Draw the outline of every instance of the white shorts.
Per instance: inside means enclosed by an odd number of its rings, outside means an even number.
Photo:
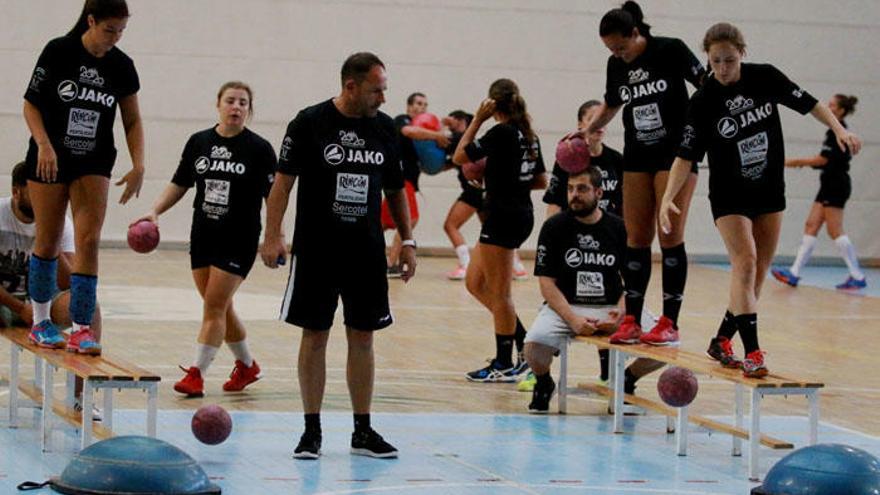
[[[526,343],[532,342],[548,346],[558,350],[575,334],[568,325],[546,302],[541,308],[531,327],[528,331],[525,339]],[[604,320],[608,319],[610,311],[620,308],[617,306],[597,306],[571,305],[573,311],[580,316]],[[655,318],[649,311],[643,310],[641,324],[644,329],[653,328]]]

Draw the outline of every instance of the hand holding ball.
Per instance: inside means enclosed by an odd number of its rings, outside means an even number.
[[[149,220],[141,220],[129,227],[127,238],[129,246],[135,251],[139,253],[148,253],[154,250],[158,245],[160,238],[158,226],[153,222]]]
[[[576,136],[569,139],[564,139],[558,143],[556,150],[556,161],[562,169],[570,174],[580,173],[590,165],[590,153],[588,144],[583,138]]]
[[[485,173],[486,163],[486,158],[483,158],[474,162],[468,162],[462,165],[462,172],[465,178],[469,181],[482,181]]]

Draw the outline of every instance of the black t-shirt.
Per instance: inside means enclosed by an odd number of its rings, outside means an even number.
[[[246,128],[236,136],[229,138],[219,135],[214,127],[192,134],[184,148],[179,165],[172,179],[173,184],[186,188],[196,187],[191,234],[191,241],[213,239],[218,235],[223,238],[258,238],[261,228],[260,213],[263,199],[269,194],[277,162],[274,151],[270,143],[255,133]]]
[[[599,203],[599,207],[605,211],[622,217],[622,202],[623,156],[615,150],[603,144],[603,150],[599,156],[591,157],[590,164],[600,170],[602,175],[602,182],[603,196]],[[568,173],[555,162],[548,186],[543,197],[543,203],[556,205],[564,210],[568,208],[567,191]]]
[[[93,56],[84,47],[80,37],[64,36],[52,40],[48,43],[39,57],[24,98],[38,108],[42,116],[45,128],[61,165],[69,163],[87,163],[98,166],[112,165],[116,157],[113,128],[118,101],[139,91],[139,79],[132,60],[116,46],[99,58]],[[35,162],[37,149],[35,141],[31,137],[28,154]]]
[[[537,136],[530,146],[524,135],[516,126],[508,123],[495,125],[480,138],[469,144],[465,149],[469,160],[475,162],[482,158],[487,157],[484,179],[486,194],[486,208],[488,212],[531,211],[533,207],[530,194],[532,184],[536,176],[546,171]]]
[[[625,130],[625,141],[624,154],[628,157],[643,157],[656,160],[658,154],[673,155],[680,141],[688,98],[685,80],[697,87],[706,71],[688,47],[677,38],[650,37],[643,53],[629,64],[614,56],[609,57],[607,64],[605,103],[612,108],[626,105],[623,111],[623,122]]]
[[[740,81],[726,87],[712,77],[693,96],[689,104],[687,123],[683,132],[679,156],[687,160],[698,161],[707,153],[710,174],[709,183],[709,196],[711,201],[741,203],[752,198],[784,198],[784,142],[777,104],[782,104],[802,114],[809,113],[817,103],[816,99],[796,85],[771,64],[743,64]]]
[[[372,118],[350,118],[342,115],[331,99],[300,111],[289,124],[279,155],[279,171],[285,174],[298,176],[296,215],[293,243],[294,252],[319,252],[342,246],[352,257],[368,249],[384,249],[384,239],[380,219],[382,189],[399,190],[404,187],[397,133],[392,119],[383,112]]]
[[[831,129],[827,130],[820,154],[828,160],[824,167],[820,167],[823,175],[833,176],[846,175],[850,167],[851,154],[848,149],[845,151],[841,150],[837,142],[836,136]],[[845,122],[841,121],[841,124],[846,127]]]
[[[418,182],[421,172],[419,161],[412,139],[403,135],[402,131],[403,127],[412,125],[412,120],[410,116],[406,114],[402,114],[394,117],[394,124],[397,130],[400,142],[399,146],[403,170],[403,176],[405,180],[412,183],[416,191],[420,190]]]
[[[597,223],[591,225],[580,222],[567,210],[547,219],[539,233],[534,275],[554,278],[556,285],[570,304],[607,305],[617,304],[624,290],[620,272],[623,265],[626,245],[626,232],[622,218],[605,213]]]

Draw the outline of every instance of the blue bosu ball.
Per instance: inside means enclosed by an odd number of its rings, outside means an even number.
[[[796,450],[779,461],[770,469],[762,485],[752,490],[752,495],[880,495],[880,460],[866,451],[845,445],[837,444],[822,444],[806,447]]]
[[[446,152],[437,145],[435,141],[427,140],[413,140],[413,144],[417,154],[421,170],[429,175],[434,175],[442,171],[446,163]]]
[[[57,492],[76,495],[91,494],[109,495],[116,494],[165,494],[184,495],[221,494],[220,488],[209,481],[201,466],[185,452],[168,443],[154,438],[139,436],[120,436],[96,443],[83,450],[71,460],[59,478],[52,480],[51,487]]]

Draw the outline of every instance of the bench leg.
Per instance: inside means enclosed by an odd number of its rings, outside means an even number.
[[[614,416],[613,429],[614,433],[623,433],[623,418],[624,386],[625,373],[626,355],[618,350],[611,350],[610,355],[611,363],[614,370],[613,383],[613,410]]]
[[[66,381],[65,385],[66,389],[65,402],[66,407],[73,408],[75,400],[75,384],[76,376],[73,372],[69,371],[66,374]]]
[[[104,409],[103,414],[103,426],[112,431],[113,425],[113,388],[102,388],[103,400],[103,405]]]
[[[815,445],[818,440],[819,407],[818,389],[811,389],[807,395],[809,406],[809,425],[810,429],[809,434],[809,445]]]
[[[568,352],[570,339],[566,339],[559,351],[560,352],[559,359],[560,366],[559,385],[557,395],[558,408],[559,414],[565,414],[567,407],[567,384]]]
[[[688,406],[678,408],[677,413],[676,435],[677,451],[678,456],[687,456],[687,440],[688,410]]]
[[[735,385],[735,427],[742,430],[743,424],[743,386],[739,383]],[[734,456],[742,456],[742,439],[736,436],[732,436],[733,441],[732,454]]]
[[[52,366],[48,361],[38,360],[43,362],[42,380],[43,396],[42,405],[41,424],[42,452],[49,452],[49,446],[51,433],[53,412],[52,405],[54,383],[53,382],[53,371]]]
[[[81,420],[82,424],[81,435],[81,449],[84,449],[90,445],[93,437],[93,417],[92,419],[94,392],[94,383],[90,380],[86,379],[83,384],[83,388],[81,401],[82,409]]]
[[[147,432],[147,436],[156,438],[157,432],[157,399],[158,391],[156,382],[152,382],[147,387],[147,426],[146,424]]]
[[[21,349],[17,344],[11,345],[10,364],[9,397],[9,426],[15,428],[18,422],[18,410],[19,406],[18,401],[19,369]]]
[[[758,474],[759,468],[760,426],[760,401],[762,396],[758,389],[753,389],[751,393],[751,418],[749,432],[749,479],[754,482],[761,481]]]

